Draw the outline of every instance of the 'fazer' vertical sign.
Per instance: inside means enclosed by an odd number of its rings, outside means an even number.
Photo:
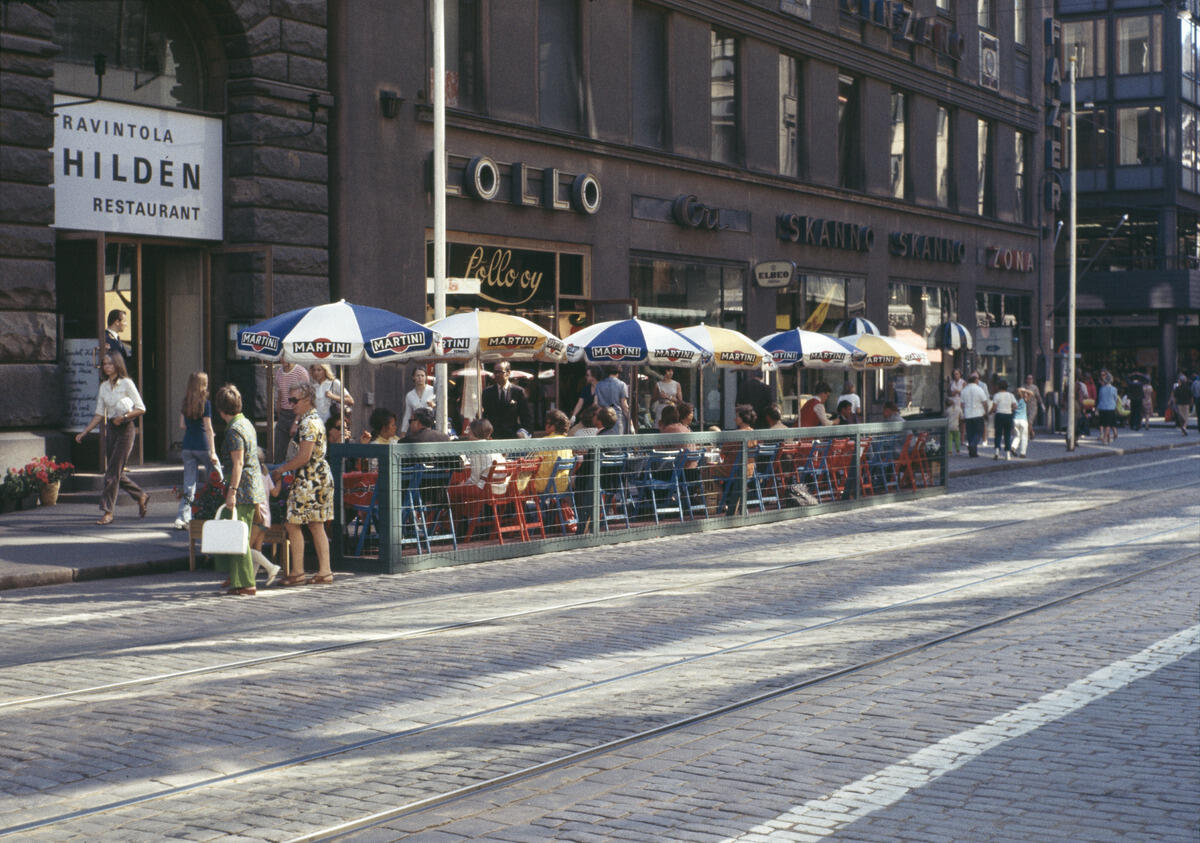
[[[98,101],[56,108],[53,153],[56,228],[61,228],[214,240],[223,239],[222,123],[220,119],[112,102]],[[77,98],[56,94],[56,107]]]

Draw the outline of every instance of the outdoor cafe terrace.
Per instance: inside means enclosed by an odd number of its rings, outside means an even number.
[[[834,427],[488,441],[464,440],[430,444],[330,445],[327,457],[335,475],[335,569],[391,573],[704,530],[722,529],[807,516],[838,509],[871,506],[913,496],[944,493],[946,478],[945,420],[937,418]],[[467,483],[473,456],[484,487]]]

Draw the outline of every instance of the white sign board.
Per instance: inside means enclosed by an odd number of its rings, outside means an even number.
[[[72,432],[82,431],[94,415],[100,379],[97,363],[100,344],[96,338],[84,339],[65,339],[63,345],[63,360],[67,410],[64,430]]]
[[[975,340],[975,347],[978,354],[988,356],[1009,356],[1013,354],[1014,348],[1014,333],[1012,327],[992,327],[977,329]]]
[[[56,228],[218,240],[223,236],[222,120],[214,118],[112,102],[102,101],[56,108],[53,153]],[[56,106],[79,98],[55,95]]]

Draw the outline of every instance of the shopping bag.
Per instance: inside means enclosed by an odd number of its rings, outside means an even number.
[[[202,528],[201,552],[207,554],[221,554],[244,555],[248,548],[248,529],[245,523],[237,519],[236,512],[231,510],[232,520],[221,519],[221,514],[226,508],[223,504],[215,514],[213,519],[205,522]]]

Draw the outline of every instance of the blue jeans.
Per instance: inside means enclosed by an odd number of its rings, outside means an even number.
[[[206,484],[210,474],[215,468],[206,450],[183,450],[181,454],[184,467],[183,493],[179,506],[178,519],[188,523],[192,518],[191,505],[194,499],[198,482],[198,470],[200,465],[204,465],[204,476]]]

